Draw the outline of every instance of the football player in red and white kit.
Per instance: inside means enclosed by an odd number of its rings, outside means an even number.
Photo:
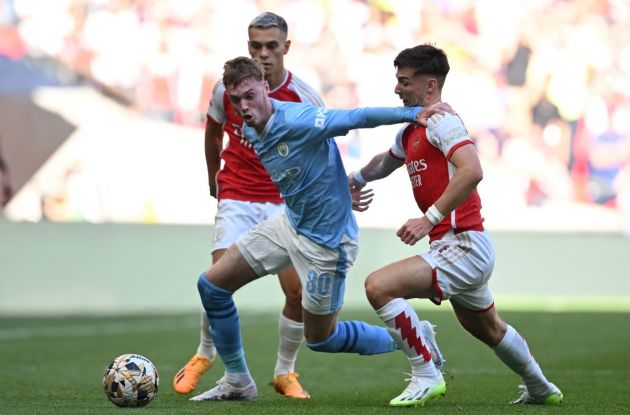
[[[377,155],[366,165],[349,176],[351,186],[362,188],[367,182],[384,178],[401,166],[406,166],[417,205],[425,215],[407,221],[396,233],[405,244],[413,245],[427,235],[430,243],[429,251],[388,265],[370,274],[365,282],[368,299],[400,348],[407,355],[412,367],[411,381],[405,390],[389,403],[393,406],[410,406],[423,405],[429,400],[445,394],[446,387],[443,377],[431,362],[431,353],[417,315],[406,298],[428,298],[437,304],[448,298],[461,325],[474,336],[489,346],[503,362],[523,379],[523,393],[513,404],[559,404],[564,400],[561,391],[546,379],[523,337],[512,327],[499,318],[488,285],[495,259],[492,243],[483,226],[481,203],[476,187],[482,178],[482,168],[474,145],[459,117],[448,113],[432,115],[426,128],[413,123],[401,128],[390,150]],[[398,81],[394,91],[406,106],[427,106],[441,101],[441,92],[449,67],[446,55],[442,50],[430,45],[422,45],[403,50],[394,61]]]
[[[227,95],[225,86],[220,81],[215,87],[208,109],[205,139],[205,150],[209,179],[210,195],[218,199],[218,207],[215,222],[212,258],[215,263],[241,234],[268,218],[280,214],[284,208],[283,199],[253,150],[242,135],[241,128],[244,122],[236,113]],[[284,56],[289,50],[291,42],[287,38],[288,28],[285,20],[276,14],[265,12],[253,19],[248,28],[248,47],[251,57],[263,65],[270,91],[268,96],[281,101],[307,102],[323,107],[323,101],[316,91],[284,67]],[[286,298],[284,307],[279,319],[279,350],[272,383],[280,394],[293,398],[310,398],[297,379],[298,375],[294,368],[299,348],[304,341],[301,299],[301,285],[295,269],[291,267],[279,273],[279,280]],[[213,365],[216,352],[209,328],[209,321],[203,309],[201,315],[200,342],[196,353],[174,377],[173,386],[177,392],[184,394],[193,391],[202,375]],[[197,400],[214,399],[203,394],[192,399]],[[227,145],[223,147],[224,132],[228,138]]]

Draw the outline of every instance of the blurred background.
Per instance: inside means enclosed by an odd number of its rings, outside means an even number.
[[[0,0],[0,144],[3,217],[0,223],[0,311],[33,311],[31,278],[53,278],[48,290],[61,290],[55,275],[71,273],[70,281],[84,281],[86,268],[96,281],[129,281],[152,264],[153,273],[144,278],[163,278],[165,292],[175,289],[169,272],[182,271],[182,302],[173,301],[173,308],[195,304],[194,275],[207,265],[216,200],[209,198],[203,148],[203,129],[208,99],[227,59],[246,54],[247,24],[263,10],[278,13],[287,20],[292,44],[285,66],[320,91],[328,107],[396,106],[394,58],[401,49],[429,42],[445,50],[452,66],[442,97],[461,115],[480,152],[485,174],[479,189],[487,228],[496,236],[498,251],[509,250],[514,255],[505,261],[505,274],[517,266],[525,279],[535,273],[543,286],[553,280],[560,291],[571,281],[584,282],[574,295],[590,297],[594,278],[619,278],[628,271],[630,226],[630,3],[625,0],[422,0],[229,0]],[[370,232],[386,230],[388,235],[417,212],[404,170],[391,179],[375,183],[376,198],[369,212],[357,215],[360,226]],[[389,149],[398,126],[352,132],[338,141],[348,172],[368,161],[375,153]],[[606,295],[623,297],[617,302],[629,306],[630,288],[616,279],[598,285]],[[537,253],[556,252],[546,264],[515,265]],[[502,293],[519,296],[513,282],[505,276]],[[533,232],[535,238],[520,246],[511,236]],[[611,270],[597,276],[586,264],[604,264]],[[164,251],[180,255],[156,254],[150,243],[162,239]],[[365,249],[372,260],[382,247],[368,241]],[[358,292],[369,267],[359,264]],[[65,310],[71,300],[41,310]],[[99,310],[112,310],[112,292]],[[87,299],[77,310],[91,309],[95,301]],[[104,258],[111,269],[89,265]],[[128,253],[136,248],[148,250],[138,257]],[[118,249],[127,259],[110,254]],[[593,257],[593,249],[601,249],[600,257]]]

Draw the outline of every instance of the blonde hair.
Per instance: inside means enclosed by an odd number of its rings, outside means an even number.
[[[222,79],[223,83],[226,87],[237,85],[245,79],[252,78],[255,80],[260,81],[264,80],[264,69],[261,64],[250,58],[246,57],[239,57],[227,61],[224,65],[224,71]]]

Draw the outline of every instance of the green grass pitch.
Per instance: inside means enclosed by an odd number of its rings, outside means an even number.
[[[311,400],[291,400],[278,395],[269,384],[275,360],[277,340],[277,315],[242,313],[241,320],[248,364],[259,388],[259,398],[253,402],[191,402],[171,389],[172,376],[195,350],[198,339],[198,316],[190,314],[147,316],[23,318],[0,318],[0,414],[113,414],[132,413],[159,414],[388,414],[403,413],[456,414],[630,414],[630,315],[626,313],[568,313],[506,312],[501,315],[524,334],[547,376],[563,390],[566,403],[560,407],[510,407],[506,403],[518,395],[519,378],[504,367],[490,350],[463,331],[451,312],[423,310],[420,315],[438,324],[438,341],[447,360],[447,395],[421,409],[389,408],[387,402],[404,388],[408,363],[401,352],[372,356],[315,353],[304,347],[300,352],[297,369],[304,387],[313,395]],[[117,408],[107,400],[102,389],[102,376],[106,365],[117,355],[134,352],[145,355],[155,363],[160,373],[160,388],[156,399],[143,409]],[[222,373],[224,367],[218,362],[204,378],[198,392],[211,388]],[[342,312],[342,319],[359,319],[379,323],[372,310]]]

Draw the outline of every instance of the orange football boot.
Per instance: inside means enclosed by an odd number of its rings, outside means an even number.
[[[194,390],[197,384],[206,371],[210,369],[214,363],[214,359],[210,359],[199,354],[195,354],[186,364],[182,369],[177,372],[173,379],[173,387],[177,393],[183,394],[187,394]]]
[[[306,390],[304,390],[298,381],[299,374],[295,372],[291,372],[284,375],[273,376],[273,384],[277,392],[287,397],[294,398],[303,399],[307,399],[311,397]]]

